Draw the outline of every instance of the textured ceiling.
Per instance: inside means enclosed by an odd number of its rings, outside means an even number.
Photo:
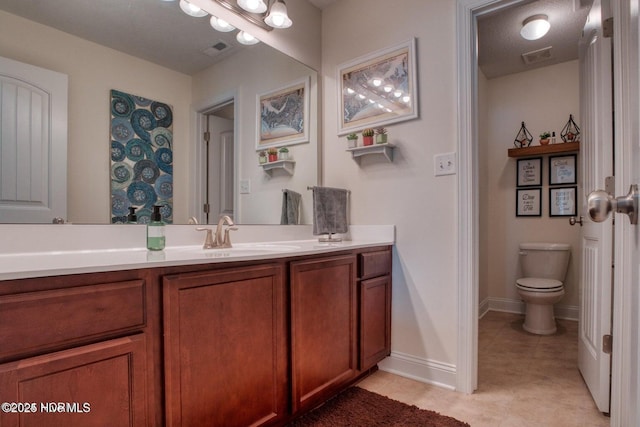
[[[209,23],[209,17],[193,18],[180,11],[178,1],[136,0],[0,0],[0,9],[137,57],[191,75],[212,65],[217,61],[244,47],[235,40],[236,31],[228,33],[222,33],[214,30]],[[230,47],[214,57],[207,56],[203,52],[220,41],[222,41]]]
[[[571,60],[578,59],[578,45],[588,13],[588,1],[582,0],[537,0],[521,5],[504,8],[495,13],[488,13],[478,18],[478,43],[479,53],[478,62],[480,68],[488,79],[533,69]],[[547,14],[551,27],[549,32],[539,40],[531,41],[523,39],[520,35],[520,30],[525,19],[535,14]],[[523,54],[551,46],[551,58],[542,62],[526,65],[522,58]]]

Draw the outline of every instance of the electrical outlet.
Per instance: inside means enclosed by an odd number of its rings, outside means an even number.
[[[240,190],[240,194],[250,194],[251,192],[251,185],[250,180],[246,179],[244,180],[240,180],[239,183]]]
[[[456,152],[446,153],[439,154],[434,156],[434,172],[435,176],[449,175],[456,174]]]

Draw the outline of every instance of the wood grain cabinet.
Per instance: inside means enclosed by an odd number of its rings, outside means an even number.
[[[391,250],[384,250],[360,254],[359,258],[359,369],[363,371],[371,368],[384,358],[390,354],[391,322]]]
[[[164,325],[166,420],[168,426],[246,426],[275,424],[287,415],[287,364],[288,358],[285,301],[285,288],[283,267],[278,264],[196,273],[190,273],[166,276],[163,280],[164,294]]]
[[[355,378],[357,370],[357,332],[356,255],[348,255],[292,262],[290,266],[291,310],[291,346],[293,405],[294,412],[310,409],[327,399],[344,385]]]

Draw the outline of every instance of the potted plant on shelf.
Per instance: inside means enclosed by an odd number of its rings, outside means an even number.
[[[357,147],[357,143],[358,135],[355,133],[351,133],[346,136],[348,143],[348,148],[355,148]]]
[[[386,144],[387,142],[387,129],[383,127],[380,127],[375,130],[376,135],[375,136],[376,144]]]
[[[549,143],[549,139],[551,135],[550,132],[546,131],[540,134],[540,145],[546,145]]]
[[[288,160],[289,158],[289,151],[287,147],[281,147],[278,151],[278,159],[281,160]]]
[[[273,162],[278,160],[278,153],[277,149],[272,147],[267,150],[268,154],[268,160],[269,162]]]
[[[262,164],[267,163],[268,159],[267,156],[267,152],[263,150],[259,152],[259,164]]]
[[[372,145],[373,143],[374,130],[371,128],[367,128],[362,131],[363,139],[363,145],[366,146]]]

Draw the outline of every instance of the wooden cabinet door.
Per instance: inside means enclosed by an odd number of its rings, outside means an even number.
[[[356,255],[349,255],[291,263],[291,319],[293,411],[305,410],[320,403],[339,387],[356,376],[356,325]]]
[[[166,276],[163,280],[166,411],[167,426],[251,426],[275,423],[287,415],[287,338],[283,266],[273,265],[260,266]]]
[[[365,370],[370,368],[390,354],[391,300],[391,277],[387,275],[372,279],[364,280],[360,283],[360,369]]]
[[[121,338],[0,365],[0,402],[13,402],[14,406],[4,404],[0,416],[0,424],[4,427],[27,427],[118,426],[147,426],[146,369],[145,337],[141,334],[125,338]]]

